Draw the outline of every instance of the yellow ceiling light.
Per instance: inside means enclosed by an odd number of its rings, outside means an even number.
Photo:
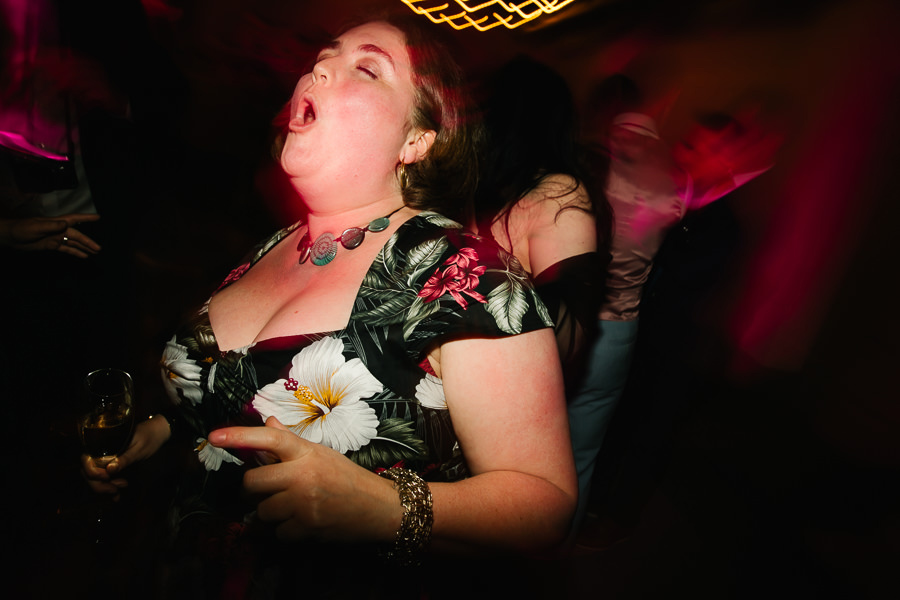
[[[524,0],[520,2],[506,2],[502,0],[474,1],[454,0],[441,2],[440,0],[402,0],[412,11],[426,16],[435,23],[446,23],[458,30],[471,27],[484,32],[500,25],[513,29],[546,14],[552,14],[573,2],[575,0]]]

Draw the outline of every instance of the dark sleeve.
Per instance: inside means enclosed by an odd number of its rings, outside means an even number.
[[[596,334],[598,314],[604,295],[606,272],[609,261],[608,253],[591,252],[567,258],[548,267],[535,278],[536,291],[546,306],[555,324],[555,332],[562,362],[566,371],[571,371],[580,360],[589,342]]]

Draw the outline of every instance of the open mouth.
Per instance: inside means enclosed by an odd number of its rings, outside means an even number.
[[[316,109],[310,97],[304,96],[299,102],[296,110],[290,123],[292,129],[295,128],[300,128],[308,126],[316,120]]]
[[[309,96],[304,96],[301,100],[298,110],[297,116],[303,125],[308,125],[316,120],[316,112],[314,104]]]
[[[304,108],[302,116],[302,121],[304,125],[308,124],[312,122],[316,119],[315,109],[311,103],[307,103]]]

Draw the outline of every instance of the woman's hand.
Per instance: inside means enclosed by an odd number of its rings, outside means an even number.
[[[131,441],[127,449],[104,467],[98,466],[92,457],[86,454],[82,455],[81,460],[83,473],[93,491],[102,494],[112,494],[117,498],[120,490],[128,486],[127,479],[115,476],[122,472],[129,465],[148,458],[155,454],[159,449],[169,438],[171,434],[170,426],[164,417],[159,415],[139,423],[136,427]]]
[[[210,433],[208,440],[215,447],[252,449],[276,456],[280,462],[251,469],[244,477],[244,487],[247,492],[260,497],[257,514],[264,521],[276,524],[278,538],[292,540],[311,538],[332,541],[390,541],[394,539],[403,515],[403,509],[393,483],[353,463],[343,455],[329,448],[303,439],[287,429],[273,416],[266,421],[266,427],[236,427],[217,430]]]
[[[0,220],[0,245],[5,245],[16,249],[29,251],[56,250],[80,258],[85,258],[100,251],[100,247],[94,240],[75,228],[77,224],[96,221],[101,217],[95,214],[70,214],[52,218],[37,217]]]

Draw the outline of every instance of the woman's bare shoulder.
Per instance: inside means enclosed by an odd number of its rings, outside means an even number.
[[[591,209],[591,200],[584,184],[569,174],[552,173],[543,177],[538,185],[521,200],[522,208],[530,211],[555,213],[562,209],[571,208]]]

